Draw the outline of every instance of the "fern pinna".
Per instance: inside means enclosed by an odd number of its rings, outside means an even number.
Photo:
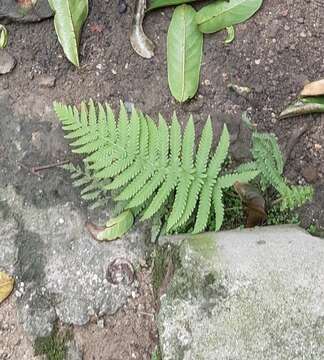
[[[292,210],[302,205],[306,202],[311,200],[313,196],[313,188],[310,186],[291,186],[287,185],[286,180],[283,175],[284,161],[275,135],[255,132],[252,138],[252,154],[255,161],[239,166],[238,171],[254,170],[258,169],[260,172],[260,182],[262,190],[265,191],[271,185],[280,195],[279,201],[282,212],[287,209]]]
[[[116,201],[123,202],[123,208],[132,210],[136,215],[141,209],[141,219],[145,220],[150,218],[162,208],[170,198],[174,200],[166,225],[167,231],[176,230],[186,224],[191,217],[195,215],[194,233],[202,232],[206,227],[211,210],[215,211],[215,230],[219,229],[223,223],[224,211],[222,198],[224,189],[232,186],[236,181],[247,182],[257,176],[259,171],[255,169],[225,174],[221,174],[222,166],[228,154],[230,141],[228,131],[225,124],[215,153],[211,151],[213,139],[211,119],[208,118],[202,132],[200,141],[195,153],[195,130],[193,118],[190,117],[183,133],[175,113],[169,126],[160,114],[158,127],[152,119],[133,108],[130,119],[123,104],[120,105],[119,118],[117,122],[109,105],[95,104],[91,100],[88,105],[82,102],[80,111],[75,107],[55,103],[54,108],[68,139],[72,140],[71,146],[74,152],[85,156],[84,162],[97,183],[111,181],[103,185],[103,189],[117,191]]]

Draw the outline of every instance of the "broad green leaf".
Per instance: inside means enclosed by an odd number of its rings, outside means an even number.
[[[198,25],[200,31],[204,33],[211,33],[219,31],[231,26],[245,21],[249,18],[260,8],[262,4],[262,0],[221,0],[213,3],[204,7],[197,13],[196,17],[196,21]]]
[[[158,8],[170,6],[179,5],[191,2],[198,1],[196,0],[151,0],[150,2],[149,0],[148,10],[146,11],[150,11]]]
[[[50,7],[51,7],[55,14],[54,21],[55,29],[59,41],[63,48],[65,54],[70,62],[72,62],[75,66],[79,66],[79,62],[78,49],[82,27],[88,15],[88,0],[49,0]]]
[[[4,272],[1,272],[0,270],[0,303],[4,301],[11,293],[13,289],[14,283],[14,279]]]
[[[168,32],[167,41],[167,53],[168,75],[168,80],[171,93],[179,102],[183,102],[193,97],[198,89],[199,83],[201,60],[202,56],[203,38],[203,34],[198,29],[195,20],[196,11],[191,6],[187,5],[181,5],[175,9]]]
[[[109,220],[106,224],[106,225],[105,229],[101,232],[97,234],[97,239],[105,241],[114,240],[121,237],[122,236],[129,231],[129,230],[132,226],[134,222],[134,218],[133,214],[130,210],[126,210],[128,211],[125,211],[115,218]]]

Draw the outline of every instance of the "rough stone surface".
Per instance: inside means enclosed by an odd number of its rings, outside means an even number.
[[[75,342],[76,341],[70,341],[67,345],[67,349],[66,360],[83,360],[83,356],[82,352],[77,346]]]
[[[20,2],[15,0],[1,0],[0,5],[0,21],[6,23],[14,21],[23,22],[37,22],[50,17],[53,15],[47,0],[38,0],[34,6],[31,1]]]
[[[0,188],[0,203],[1,225],[0,236],[1,249],[0,256],[0,269],[4,269],[16,277],[16,295],[18,306],[18,316],[24,328],[32,337],[49,335],[52,329],[53,322],[57,319],[65,323],[79,325],[86,324],[92,315],[113,314],[125,303],[127,299],[136,288],[137,280],[130,284],[121,283],[117,285],[109,283],[106,278],[106,273],[108,265],[117,258],[124,258],[136,267],[145,256],[145,229],[137,230],[120,240],[108,243],[100,243],[93,240],[84,228],[85,217],[69,203],[41,209],[25,203],[10,185],[5,188]]]
[[[6,51],[5,50],[1,50],[0,55],[0,74],[6,74],[12,71],[14,68],[16,64],[16,62],[15,58]]]
[[[299,360],[324,359],[324,240],[311,236],[299,228],[291,226],[279,226],[258,229],[204,234],[200,236],[165,238],[161,242],[184,240],[180,247],[181,266],[177,269],[166,294],[161,299],[161,308],[158,319],[161,346],[164,360],[196,359],[205,360],[249,360],[253,359],[272,360]]]

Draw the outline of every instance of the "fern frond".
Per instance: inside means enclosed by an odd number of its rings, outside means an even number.
[[[260,174],[261,181],[269,181],[282,195],[282,208],[294,207],[303,203],[311,197],[311,188],[288,187],[281,175],[283,168],[283,161],[276,138],[272,135],[253,135],[253,154],[255,161],[241,166],[231,174],[223,174],[222,170],[229,151],[230,138],[226,125],[224,125],[216,150],[212,152],[213,132],[211,121],[208,117],[195,153],[195,128],[193,119],[190,115],[183,135],[176,115],[174,113],[170,128],[160,114],[158,127],[150,117],[133,108],[129,119],[125,107],[121,102],[118,124],[109,105],[95,105],[91,99],[88,104],[82,103],[80,109],[55,103],[54,108],[61,122],[67,138],[71,140],[71,146],[74,152],[84,154],[84,170],[70,165],[74,185],[82,187],[81,196],[88,200],[99,200],[95,203],[102,203],[100,198],[109,190],[116,201],[120,211],[131,210],[133,215],[140,216],[143,221],[159,213],[167,220],[166,231],[183,229],[187,224],[193,225],[193,232],[198,233],[206,228],[211,212],[215,212],[215,230],[221,227],[224,216],[223,190],[234,185],[237,181],[248,182]]]
[[[288,187],[287,185],[287,187],[283,189],[280,193],[282,201],[281,204],[281,210],[291,209],[291,210],[299,207],[303,205],[307,202],[311,200],[312,200],[314,192],[313,188],[310,186],[296,186]]]

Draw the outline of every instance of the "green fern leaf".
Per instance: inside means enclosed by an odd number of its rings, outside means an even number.
[[[132,199],[127,206],[127,208],[133,208],[142,206],[152,195],[156,190],[163,182],[165,179],[165,173],[164,171],[160,171],[156,173],[153,176],[146,184]]]
[[[170,173],[160,188],[147,209],[145,211],[142,217],[142,220],[145,220],[151,218],[161,207],[170,195],[177,185],[177,181],[178,181],[176,174],[172,173]]]
[[[197,177],[196,177],[191,184],[191,185],[188,192],[187,200],[185,208],[181,217],[174,228],[178,229],[185,225],[193,213],[195,209],[203,183],[203,180]]]
[[[127,112],[123,103],[121,101],[120,103],[120,110],[118,124],[118,144],[121,148],[126,149],[128,145],[129,133],[129,124]]]
[[[126,185],[138,175],[141,171],[143,167],[143,164],[141,160],[137,160],[124,171],[120,174],[116,176],[114,180],[108,185],[107,185],[105,189],[108,190],[115,190],[120,188]]]
[[[211,203],[212,195],[214,183],[211,179],[207,179],[204,184],[200,194],[199,201],[198,210],[195,224],[193,232],[193,234],[196,234],[202,232],[206,227],[208,221],[209,213],[210,215]]]
[[[214,187],[213,194],[213,203],[215,214],[215,231],[218,231],[221,227],[223,223],[224,217],[224,211],[223,196],[223,192],[221,186],[217,185]]]
[[[211,121],[210,117],[208,117],[207,121],[203,129],[198,149],[196,156],[196,165],[195,163],[197,173],[201,174],[205,174],[208,160],[212,144],[213,135]]]
[[[241,182],[246,183],[252,180],[258,176],[259,175],[259,171],[257,170],[253,170],[255,171],[248,171],[239,173],[235,173],[224,175],[218,178],[217,184],[221,189],[225,189],[230,187],[234,185],[237,182]]]
[[[150,168],[148,168],[137,175],[123,190],[115,199],[117,201],[123,201],[130,200],[136,193],[142,189],[142,188],[153,175],[154,171]]]
[[[139,153],[140,147],[139,148],[140,138],[140,121],[137,113],[135,109],[136,108],[133,108],[129,127],[129,132],[131,135],[129,139],[129,145],[127,151],[128,151],[128,155],[132,160],[136,158]]]
[[[160,114],[159,116],[159,126],[158,130],[159,134],[159,142],[160,154],[161,167],[165,167],[168,165],[169,153],[169,130],[165,120],[164,119]]]
[[[170,130],[170,158],[171,162],[176,163],[178,164],[180,160],[181,144],[182,143],[181,136],[181,128],[179,122],[178,122],[176,114],[174,113],[173,115],[172,122]]]
[[[208,166],[207,173],[208,178],[212,179],[216,179],[218,176],[221,170],[222,165],[227,157],[230,143],[230,137],[226,125],[224,125],[222,133],[215,153],[210,161]]]

